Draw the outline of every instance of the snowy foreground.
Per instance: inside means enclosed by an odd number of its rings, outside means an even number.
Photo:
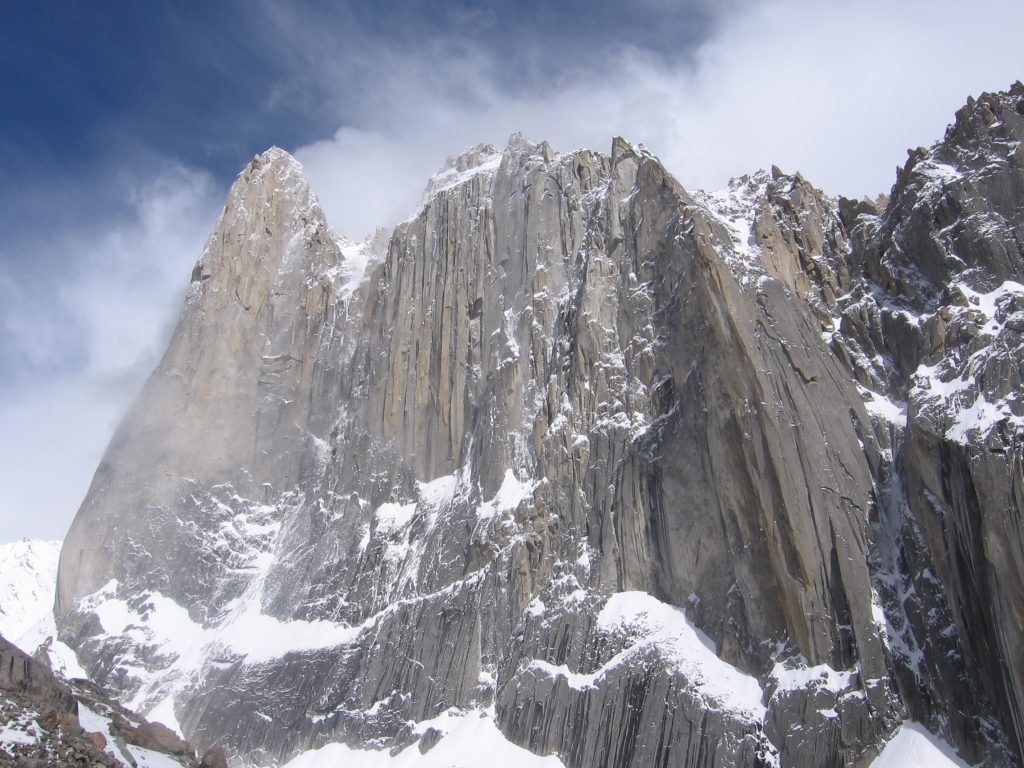
[[[318,749],[304,752],[286,764],[285,768],[326,768],[330,766],[347,766],[354,768],[472,768],[483,765],[489,768],[556,768],[563,765],[555,756],[540,757],[507,741],[494,724],[493,714],[478,712],[463,715],[445,713],[435,719],[419,724],[416,733],[424,733],[432,727],[446,734],[428,753],[422,755],[415,743],[393,756],[389,752],[352,749],[340,744],[330,744]]]
[[[417,724],[415,734],[433,736],[436,742],[425,754],[416,743],[398,752],[353,749],[341,744],[331,744],[299,754],[283,768],[326,768],[343,765],[352,768],[545,768],[563,765],[556,756],[538,756],[506,740],[495,724],[493,711],[462,711],[451,709],[434,719]],[[727,699],[734,708],[757,710],[763,706],[754,694],[762,692],[755,679],[740,674],[716,657],[709,640],[687,623],[682,613],[641,593],[624,593],[613,597],[602,612],[601,623],[611,625],[645,625],[645,642],[656,642],[671,649],[678,664],[694,674],[713,699]],[[24,541],[0,545],[0,633],[30,653],[55,634],[52,607],[60,542]],[[872,768],[968,768],[949,745],[914,722],[905,723],[873,763]],[[56,671],[65,677],[86,677],[71,648],[53,640],[49,655]],[[0,728],[0,742],[15,743],[34,739],[35,723],[11,723]],[[161,755],[132,747],[132,756],[139,765],[159,768],[178,764]],[[83,706],[79,715],[85,730],[109,733],[109,720]],[[199,645],[210,638],[178,636],[169,627],[163,640],[180,653],[190,640]],[[122,632],[136,631],[149,622],[143,619],[110,622],[109,615],[106,620]],[[166,706],[167,712],[150,711],[150,719],[157,720],[174,711]],[[179,630],[190,628],[202,636],[202,630],[187,622],[178,625]],[[292,637],[293,644],[308,645],[308,638]],[[172,715],[165,724],[179,729]],[[289,645],[287,638],[278,637],[279,644]],[[588,681],[572,680],[578,686]]]
[[[299,755],[287,763],[285,768],[317,768],[340,765],[362,768],[471,768],[484,765],[488,768],[562,766],[556,756],[538,756],[509,742],[496,727],[492,711],[464,712],[449,710],[436,718],[417,724],[418,736],[433,731],[439,737],[435,746],[423,755],[416,743],[393,755],[387,751],[361,750],[334,743]],[[30,653],[55,633],[52,608],[60,541],[23,541],[0,545],[0,632]],[[916,723],[906,723],[871,766],[875,768],[967,768],[951,747]],[[707,647],[708,639],[697,637],[688,625],[674,627],[673,638],[659,638],[672,646],[680,664],[689,666],[686,659],[705,670],[726,664],[709,664],[708,654],[718,661]],[[606,622],[633,608],[648,607],[653,614],[646,619],[664,629],[663,604],[636,593],[614,597],[602,613]],[[71,648],[54,641],[49,654],[56,671],[66,677],[86,677]],[[22,729],[11,723],[0,731],[0,743],[33,739],[31,724]],[[736,695],[742,688],[759,687],[751,678],[745,687],[730,679],[701,681],[707,686],[724,688],[716,693]],[[107,732],[110,722],[85,708],[81,722],[88,731]],[[133,757],[143,765],[158,767],[162,756],[137,750]],[[747,707],[760,707],[759,702],[747,701]],[[177,730],[178,725],[171,716],[169,725]],[[164,713],[150,712],[152,720]],[[292,638],[300,646],[303,638]],[[128,623],[120,631],[130,631]]]
[[[929,732],[917,723],[907,722],[900,729],[896,735],[886,746],[881,754],[872,764],[872,768],[967,768],[967,764],[960,759],[949,744]]]
[[[561,762],[553,756],[540,757],[509,743],[495,727],[493,721],[480,712],[479,716],[453,717],[444,715],[429,723],[421,724],[424,730],[428,727],[437,727],[448,733],[427,755],[421,755],[414,744],[393,757],[389,753],[350,749],[342,745],[334,744],[306,752],[290,761],[284,768],[325,768],[344,765],[350,768],[460,768],[536,768],[560,766]],[[871,768],[968,768],[949,745],[916,723],[909,722],[904,724],[873,764]]]
[[[424,732],[428,726],[437,728],[448,733],[430,752],[422,756],[414,744],[393,757],[390,753],[351,749],[343,745],[333,744],[300,754],[283,768],[325,768],[344,765],[350,768],[476,768],[536,768],[560,766],[561,762],[554,756],[540,757],[508,742],[495,727],[493,720],[483,713],[461,717],[444,715],[429,723],[422,724],[418,732]],[[878,758],[871,764],[871,768],[968,768],[967,764],[958,758],[951,746],[916,723],[908,722],[903,725]]]

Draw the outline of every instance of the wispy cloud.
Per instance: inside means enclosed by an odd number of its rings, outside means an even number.
[[[549,140],[557,149],[606,148],[617,133],[649,146],[687,187],[718,188],[733,176],[773,164],[799,171],[831,193],[858,197],[888,191],[907,148],[935,141],[969,93],[1006,88],[1020,74],[1016,31],[1024,22],[1024,6],[1014,0],[984,0],[972,7],[971,17],[1001,20],[986,27],[984,38],[963,35],[963,10],[957,3],[916,0],[898,3],[869,0],[860,3],[774,1],[731,5],[708,26],[710,36],[678,57],[617,41],[581,66],[567,60],[559,76],[544,80],[535,70],[523,73],[529,88],[506,88],[502,60],[470,38],[448,47],[434,37],[403,50],[376,50],[373,68],[361,66],[360,90],[346,89],[348,123],[331,139],[297,149],[337,229],[360,237],[378,224],[392,224],[414,208],[425,175],[439,166],[443,158],[481,140],[501,144],[513,130]],[[350,61],[321,52],[315,59],[322,71],[340,79]]]
[[[4,489],[0,518],[3,529],[20,535],[60,537],[69,524],[114,428],[163,350],[180,307],[190,270],[212,225],[221,194],[207,175],[175,166],[124,187],[126,214],[101,226],[42,233],[20,246],[33,252],[14,254],[0,246],[0,331],[4,339],[0,360],[7,375],[0,383],[0,484]]]
[[[86,177],[52,178],[19,201],[7,184],[7,210],[42,212],[11,221],[11,238],[0,245],[0,364],[7,375],[0,381],[0,521],[9,535],[60,536],[70,522],[115,424],[162,351],[195,260],[221,206],[225,183],[204,171],[161,162],[167,148],[146,148],[147,137],[133,132],[159,122],[166,136],[175,132],[173,94],[204,94],[201,72],[211,72],[263,102],[250,114],[235,102],[194,137],[211,156],[237,155],[241,167],[257,120],[274,118],[272,133],[303,162],[336,230],[355,238],[412,214],[428,176],[450,156],[479,141],[500,145],[516,130],[566,151],[582,146],[607,150],[614,134],[647,144],[688,187],[720,188],[729,177],[773,164],[802,173],[829,192],[856,196],[887,191],[907,148],[935,140],[968,94],[1004,88],[1020,75],[1018,34],[1024,26],[1024,5],[1017,0],[977,0],[969,19],[986,19],[984,35],[965,34],[965,8],[951,0],[824,2],[789,0],[591,2],[499,4],[410,2],[402,16],[383,15],[367,2],[309,4],[300,10],[271,0],[252,0],[222,34],[209,35],[187,77],[147,119],[113,126],[115,165]],[[338,126],[326,139],[306,144],[312,125]],[[230,95],[222,89],[190,103],[192,123],[202,103]],[[250,72],[236,61],[263,55]],[[11,157],[25,148],[4,145]]]

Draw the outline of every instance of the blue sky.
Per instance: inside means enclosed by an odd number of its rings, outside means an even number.
[[[692,1],[678,4],[605,4],[590,2],[446,3],[306,2],[293,4],[239,0],[203,3],[141,2],[64,2],[9,6],[4,22],[0,92],[7,116],[1,142],[3,185],[45,190],[52,182],[115,173],[126,156],[145,164],[167,159],[205,169],[223,182],[231,177],[248,156],[276,142],[292,149],[332,135],[342,125],[364,126],[388,62],[401,53],[418,58],[428,70],[438,49],[445,63],[476,50],[486,51],[496,65],[488,73],[502,91],[511,94],[528,92],[596,65],[617,46],[634,45],[675,61],[691,54],[714,20],[709,7]],[[118,201],[103,195],[85,201],[91,213]],[[31,195],[21,208],[38,204]],[[458,91],[464,84],[452,80],[450,88]]]
[[[482,140],[500,144],[517,129],[566,151],[584,145],[607,151],[613,134],[648,144],[687,187],[721,187],[730,176],[775,164],[801,172],[829,192],[858,195],[887,191],[908,147],[933,142],[969,93],[1005,88],[1022,75],[1016,31],[1024,27],[1024,5],[1017,0],[978,0],[968,13],[952,0],[830,2],[803,0],[637,0],[633,2],[276,2],[261,0],[190,3],[154,2],[7,3],[0,38],[0,362],[0,521],[5,538],[64,535],[112,429],[160,354],[175,320],[189,275],[234,176],[252,155],[275,143],[293,152],[305,166],[336,230],[356,238],[413,213],[427,176],[450,155]],[[964,33],[978,23],[985,36]]]

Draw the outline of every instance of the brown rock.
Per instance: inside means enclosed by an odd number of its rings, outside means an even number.
[[[200,764],[200,768],[228,768],[228,765],[225,752],[222,747],[215,747],[206,751],[203,755]]]
[[[148,722],[131,731],[126,731],[126,739],[131,743],[144,748],[151,748],[175,754],[186,754],[189,750],[188,744],[173,731],[162,723],[156,722]]]
[[[69,688],[54,676],[52,671],[0,636],[0,690],[8,691],[28,697],[41,706],[54,709],[59,712],[73,713],[77,711],[77,705]]]

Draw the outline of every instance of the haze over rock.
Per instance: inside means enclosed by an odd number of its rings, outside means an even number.
[[[886,202],[833,200],[796,174],[758,172],[716,193],[686,192],[648,151],[616,138],[608,155],[586,149],[564,154],[515,134],[501,152],[483,144],[454,159],[429,182],[423,208],[389,234],[356,245],[332,232],[296,160],[276,147],[255,158],[239,177],[195,270],[182,317],[161,363],[111,442],[61,553],[56,609],[61,633],[92,677],[141,712],[171,712],[199,750],[222,746],[242,764],[277,764],[329,744],[429,751],[443,735],[433,724],[486,714],[510,743],[576,766],[867,766],[905,720],[917,720],[955,746],[967,762],[1019,767],[1024,753],[1024,543],[1021,532],[1024,329],[1024,85],[1006,92],[969,101],[939,144],[912,153]]]

